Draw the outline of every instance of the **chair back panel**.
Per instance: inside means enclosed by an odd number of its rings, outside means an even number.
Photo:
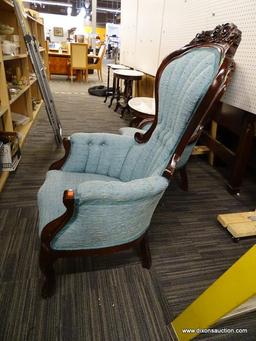
[[[180,140],[183,135],[190,120],[217,74],[220,63],[220,52],[217,48],[211,47],[193,48],[166,66],[161,75],[159,82],[158,123],[149,141],[144,144],[137,144],[130,150],[127,158],[122,168],[121,179],[125,181],[157,174],[162,174],[166,167]]]
[[[88,46],[87,44],[77,43],[72,43],[71,46],[71,67],[73,68],[82,69],[87,68],[88,62]]]
[[[106,47],[105,45],[101,45],[98,53],[99,58],[101,58],[102,59],[104,55]]]
[[[97,64],[102,64],[103,58],[105,53],[106,47],[106,45],[101,45],[101,46],[98,53],[99,58],[97,62]]]

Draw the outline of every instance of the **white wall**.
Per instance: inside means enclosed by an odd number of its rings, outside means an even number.
[[[121,63],[134,67],[148,74],[155,75],[157,67],[165,56],[189,42],[198,32],[214,28],[216,25],[231,22],[235,23],[242,32],[242,41],[238,49],[235,57],[237,68],[231,84],[223,100],[224,102],[256,114],[256,4],[256,0],[167,0],[157,1],[152,8],[154,0],[136,0],[138,6],[134,6],[135,0],[122,0],[121,25]],[[151,38],[153,43],[150,48],[149,44],[139,45],[141,37],[147,40]],[[129,25],[128,18],[132,18],[133,22],[133,30]],[[127,56],[133,54],[133,60]],[[136,38],[134,43],[134,34],[135,32]],[[151,12],[147,9],[151,6]],[[158,46],[160,41],[160,49]]]
[[[136,59],[135,61],[136,53],[136,48],[137,26],[137,10],[138,0],[122,0],[121,3],[121,29],[120,27],[121,43],[120,57],[123,64],[128,65],[132,67],[136,67]]]
[[[70,28],[77,27],[77,29],[76,33],[79,34],[84,34],[84,19],[80,17],[76,16],[68,16],[52,14],[44,13],[40,13],[40,16],[44,18],[45,35],[48,35],[49,28],[51,31],[50,37],[52,42],[59,42],[66,41],[68,34],[67,32]],[[54,36],[53,31],[53,27],[62,27],[64,32],[64,37],[60,37]]]
[[[136,56],[135,54],[136,66],[139,65],[144,72],[150,74],[154,74],[158,67],[159,59],[160,41],[161,37],[160,33],[162,28],[163,14],[164,4],[164,0],[146,0],[146,7],[145,5],[145,1],[139,1],[138,2],[137,31],[136,42]]]

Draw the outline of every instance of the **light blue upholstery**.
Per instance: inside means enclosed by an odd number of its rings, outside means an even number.
[[[182,154],[180,159],[177,164],[176,167],[177,170],[185,166],[190,157],[194,147],[196,143],[196,141],[192,143],[187,145],[184,150]],[[135,133],[138,133],[136,132],[143,134],[150,128],[151,124],[152,123],[148,123],[141,129],[136,128],[132,127],[123,127],[119,129],[120,134],[123,135],[127,136],[134,137]]]
[[[123,244],[136,239],[144,233],[148,227],[155,208],[168,185],[168,181],[164,178],[162,174],[183,134],[192,115],[217,73],[219,62],[219,52],[212,48],[195,49],[169,64],[163,72],[160,80],[159,97],[159,113],[157,126],[149,141],[144,144],[138,144],[132,136],[125,136],[110,134],[93,134],[79,133],[71,135],[71,153],[62,169],[58,171],[49,171],[45,181],[38,194],[39,218],[39,228],[40,234],[45,225],[62,214],[66,210],[62,203],[63,190],[71,188],[75,190],[75,213],[66,226],[60,231],[52,242],[52,247],[59,250],[85,249],[106,247]]]
[[[219,52],[213,48],[196,49],[180,58],[175,60],[166,67],[161,77],[159,89],[159,102],[158,123],[148,143],[136,145],[130,150],[125,161],[121,175],[122,181],[128,181],[135,178],[139,178],[154,174],[162,174],[182,135],[190,119],[192,114],[199,104],[213,80],[218,69],[220,58]]]
[[[106,182],[111,181],[118,181],[118,179],[106,176],[99,175],[95,174],[82,173],[70,172],[65,172],[56,170],[52,170],[47,172],[46,180],[43,185],[40,189],[38,193],[39,219],[39,230],[40,234],[44,226],[64,213],[66,209],[63,203],[63,194],[64,190],[69,189],[77,189],[80,183],[95,181],[102,181]],[[52,198],[54,198],[54,205],[52,199]]]

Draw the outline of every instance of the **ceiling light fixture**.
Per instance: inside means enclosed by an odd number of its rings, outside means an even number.
[[[121,13],[121,10],[117,9],[113,9],[100,7],[97,7],[97,11],[102,12],[106,12],[117,13]]]
[[[89,0],[85,0],[85,3],[84,4],[86,9],[88,9],[90,6],[90,1]]]
[[[48,1],[34,0],[26,0],[23,2],[26,2],[36,4],[42,4],[56,6],[67,7],[71,7],[72,9],[72,4],[69,4],[61,2]]]
[[[78,15],[80,17],[84,18],[86,15],[86,11],[85,7],[81,7],[80,11]]]
[[[72,11],[72,7],[68,7],[67,10],[67,15],[70,16],[71,16]]]

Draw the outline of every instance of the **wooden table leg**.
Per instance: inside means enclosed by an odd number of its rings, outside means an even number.
[[[245,118],[243,124],[239,140],[238,148],[237,148],[235,160],[233,165],[231,168],[231,175],[227,185],[228,190],[232,194],[239,194],[243,176],[246,170],[248,162],[250,156],[253,143],[254,133],[254,114],[248,114]]]
[[[210,133],[212,138],[215,140],[216,140],[217,134],[217,126],[218,128],[217,122],[213,121],[211,123],[211,133]],[[208,161],[211,166],[213,166],[214,160],[214,155],[213,151],[210,151],[209,154]]]
[[[105,96],[104,102],[105,104],[109,95],[109,89],[110,75],[110,66],[108,66],[108,70],[107,83],[106,95]]]
[[[114,99],[115,99],[117,88],[116,80],[116,76],[114,74],[113,76],[113,91],[109,106],[108,105],[109,109],[112,105]]]

